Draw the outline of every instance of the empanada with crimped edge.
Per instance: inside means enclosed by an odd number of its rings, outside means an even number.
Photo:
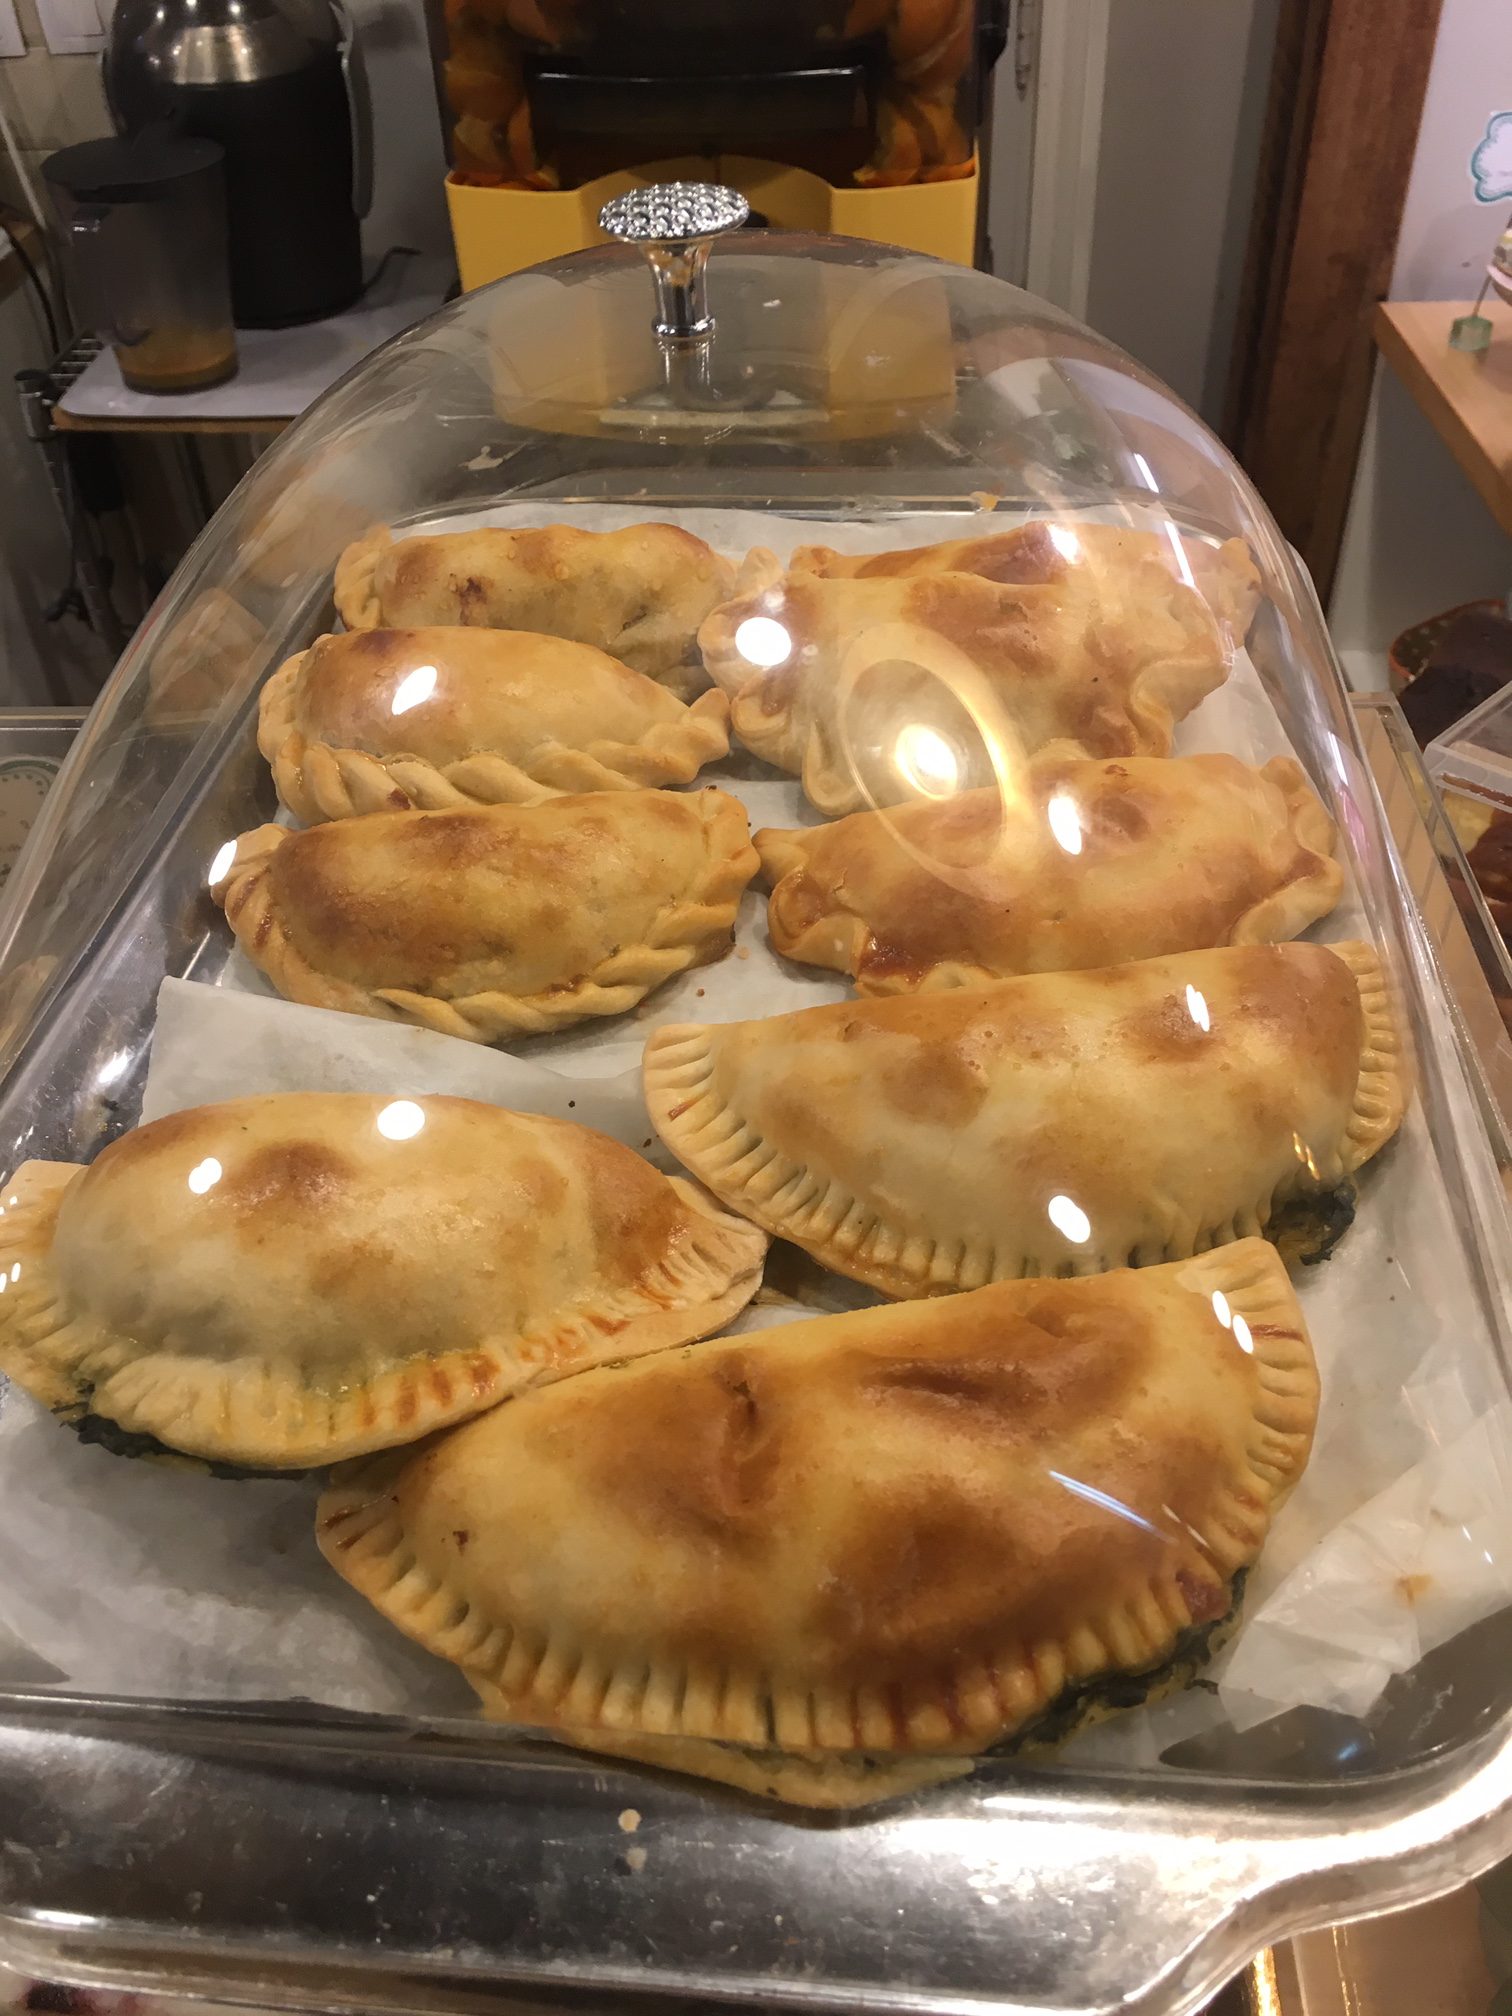
[[[683,694],[706,686],[694,644],[698,625],[731,590],[734,568],[699,537],[669,523],[648,522],[605,533],[558,525],[516,530],[492,528],[395,538],[388,528],[377,527],[347,548],[336,565],[334,587],[337,610],[347,629],[462,624],[547,634],[598,647]]]
[[[1077,1281],[998,1284],[971,1294],[829,1316],[587,1373],[415,1449],[353,1466],[335,1479],[318,1507],[318,1540],[330,1563],[404,1632],[466,1671],[493,1717],[557,1730],[577,1743],[816,1806],[864,1803],[954,1771],[998,1744],[1069,1733],[1114,1682],[1123,1701],[1198,1660],[1308,1456],[1318,1401],[1312,1350],[1283,1266],[1272,1249],[1255,1239],[1174,1265]]]
[[[643,1080],[652,1123],[681,1162],[736,1210],[835,1269],[896,1297],[921,1296],[1022,1277],[1067,1275],[1173,1260],[1224,1242],[1284,1227],[1315,1258],[1326,1226],[1348,1221],[1349,1178],[1398,1128],[1406,1092],[1401,1046],[1380,964],[1369,946],[1294,944],[1187,953],[1082,972],[1024,976],[982,987],[829,1005],[755,1022],[662,1026],[646,1043]]]
[[[449,809],[492,804],[528,804],[565,794],[687,784],[703,765],[729,753],[728,702],[710,691],[687,706],[662,685],[590,646],[526,632],[439,627],[343,632],[321,638],[281,667],[262,690],[258,738],[283,803],[305,823],[394,809]]]
[[[1095,579],[1100,595],[1161,598],[1168,590],[1152,570],[1196,589],[1235,644],[1244,640],[1260,595],[1260,577],[1245,541],[1234,537],[1215,546],[1198,537],[1075,520],[1050,521],[1040,518],[1000,531],[922,546],[865,554],[843,554],[824,546],[798,547],[791,557],[792,570],[835,577],[884,578],[947,571],[965,572],[1002,583],[1033,584],[1065,579],[1078,569]]]
[[[1333,908],[1344,878],[1332,855],[1335,829],[1295,760],[1279,756],[1257,770],[1225,754],[1184,758],[1034,759],[1014,789],[985,787],[939,800],[882,808],[807,829],[762,829],[753,836],[769,884],[768,929],[774,949],[793,960],[852,973],[864,995],[983,983],[1018,973],[1081,969],[1183,950],[1290,939]]]
[[[667,1179],[628,1148],[583,1126],[449,1097],[391,1099],[363,1094],[285,1093],[190,1109],[151,1122],[109,1145],[89,1167],[30,1161],[5,1185],[0,1260],[9,1282],[0,1304],[0,1371],[70,1421],[110,1425],[215,1463],[296,1470],[405,1442],[478,1413],[523,1388],[603,1362],[677,1345],[718,1328],[748,1302],[759,1282],[766,1240],[687,1181]]]
[[[213,888],[244,950],[287,998],[487,1042],[560,1030],[585,1019],[623,1014],[670,977],[729,952],[740,898],[759,866],[740,801],[712,787],[696,792],[631,791],[558,797],[533,806],[380,813],[294,832],[269,824],[239,838],[233,859]]]
[[[1233,653],[1228,637],[1198,594],[1157,567],[1133,594],[1121,573],[1111,585],[1085,568],[1031,584],[1003,584],[960,571],[889,577],[792,571],[767,580],[769,555],[748,554],[743,579],[759,584],[712,611],[698,638],[711,679],[730,696],[732,729],[750,752],[800,777],[807,798],[828,817],[996,782],[1010,789],[1025,757],[1054,744],[1058,753],[1107,757],[1171,752],[1173,725],[1225,680]]]

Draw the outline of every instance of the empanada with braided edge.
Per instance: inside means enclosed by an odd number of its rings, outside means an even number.
[[[687,784],[703,765],[729,753],[728,702],[712,691],[685,705],[665,687],[593,647],[535,633],[456,627],[352,631],[322,637],[272,675],[261,695],[258,738],[283,803],[305,823],[395,809],[445,809],[494,804],[527,804],[566,794]]]
[[[700,691],[708,684],[699,667],[694,637],[702,620],[731,590],[734,569],[698,536],[671,524],[649,521],[605,533],[558,525],[510,530],[485,526],[462,532],[395,536],[385,527],[377,527],[345,549],[335,568],[334,594],[339,616],[348,629],[424,625],[470,625],[537,632],[596,646],[683,695]]]
[[[1178,951],[1291,938],[1331,910],[1344,886],[1332,823],[1295,759],[1278,756],[1257,770],[1226,754],[1182,758],[1064,759],[1042,756],[1030,762],[1016,792],[987,786],[947,798],[873,810],[813,828],[760,830],[753,837],[772,889],[767,917],[773,947],[788,958],[853,974],[863,995],[980,984],[1012,974],[1083,969]]]
[[[631,791],[558,797],[533,806],[380,813],[294,832],[272,824],[243,835],[214,892],[246,953],[289,1000],[413,1024],[484,1043],[556,1031],[588,1018],[621,1015],[673,975],[724,956],[730,949],[740,897],[759,866],[741,802],[714,788],[691,792]]]

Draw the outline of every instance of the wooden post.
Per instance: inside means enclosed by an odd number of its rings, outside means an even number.
[[[1283,0],[1227,401],[1225,435],[1327,597],[1336,567],[1370,392],[1372,312],[1389,284],[1438,25],[1441,0]]]

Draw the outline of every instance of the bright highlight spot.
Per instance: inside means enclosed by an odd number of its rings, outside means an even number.
[[[1196,585],[1193,573],[1185,553],[1181,537],[1175,524],[1170,520],[1165,520],[1163,528],[1174,558],[1178,574],[1186,586],[1195,590]]]
[[[378,1113],[376,1123],[379,1131],[387,1138],[397,1141],[413,1138],[424,1128],[426,1116],[421,1106],[413,1100],[401,1099],[392,1102]]]
[[[1192,1020],[1205,1032],[1210,1031],[1211,1021],[1209,1009],[1203,994],[1189,983],[1186,988],[1186,1005]]]
[[[782,623],[771,617],[755,616],[743,620],[737,627],[734,638],[735,649],[747,662],[763,669],[771,669],[784,663],[790,655],[792,647],[790,634]]]
[[[921,724],[909,724],[899,733],[894,754],[897,768],[912,787],[927,796],[946,797],[955,790],[959,779],[959,767],[956,755],[944,738],[934,730]]]
[[[1053,524],[1049,529],[1049,539],[1063,559],[1070,563],[1078,561],[1081,556],[1081,546],[1077,534],[1069,528]]]
[[[196,1194],[204,1194],[220,1180],[223,1174],[223,1169],[219,1160],[213,1157],[207,1157],[192,1169],[187,1177],[188,1187]]]
[[[1083,838],[1077,806],[1070,796],[1062,791],[1051,796],[1047,804],[1047,818],[1054,838],[1063,851],[1076,856],[1082,851]]]
[[[1089,1216],[1072,1200],[1061,1193],[1049,1200],[1047,1211],[1052,1223],[1070,1243],[1083,1244],[1090,1239],[1091,1227]]]
[[[1077,1496],[1159,1537],[1164,1537],[1157,1526],[1120,1500],[1097,1488],[1055,1470],[1046,1473],[1056,1482]]]
[[[237,843],[234,838],[225,842],[216,853],[210,866],[208,883],[213,887],[223,879],[229,871],[235,859]]]
[[[21,1263],[18,1261],[13,1263],[9,1271],[9,1278],[12,1283],[18,1280],[21,1272]]]
[[[391,703],[391,713],[396,716],[404,713],[425,701],[433,694],[437,681],[437,668],[431,664],[415,667],[399,683],[394,692]]]
[[[1221,1291],[1214,1291],[1211,1298],[1215,1316],[1224,1327],[1230,1329],[1237,1344],[1247,1353],[1253,1354],[1253,1337],[1250,1327],[1242,1316],[1232,1311],[1231,1306]]]

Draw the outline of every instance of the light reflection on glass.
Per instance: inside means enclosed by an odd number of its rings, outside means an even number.
[[[1179,576],[1188,587],[1195,590],[1196,584],[1194,576],[1186,556],[1180,535],[1174,523],[1168,519],[1164,521],[1163,528],[1174,558]]]
[[[1082,851],[1082,829],[1076,804],[1067,793],[1057,792],[1049,798],[1046,809],[1048,822],[1054,838],[1063,851],[1076,856]]]
[[[131,1061],[131,1051],[123,1049],[114,1053],[100,1064],[96,1073],[96,1086],[107,1086],[115,1083],[125,1072]]]
[[[1235,1314],[1232,1323],[1232,1333],[1236,1342],[1247,1354],[1252,1354],[1254,1349],[1252,1332],[1246,1321],[1241,1315]]]
[[[1230,1306],[1225,1295],[1220,1291],[1214,1291],[1212,1295],[1212,1304],[1215,1315],[1221,1324],[1226,1328],[1231,1326],[1232,1314]]]
[[[1053,1225],[1072,1243],[1083,1244],[1090,1240],[1091,1226],[1089,1216],[1071,1199],[1061,1193],[1051,1198],[1047,1207],[1047,1213]]]
[[[1047,1472],[1052,1479],[1076,1495],[1122,1518],[1159,1538],[1166,1538],[1158,1527],[1121,1501],[1095,1487],[1072,1478],[1054,1470]]]
[[[1205,1032],[1210,1031],[1211,1025],[1210,1013],[1204,995],[1189,983],[1186,988],[1186,1005],[1189,1014],[1194,1023]]]
[[[1319,1180],[1319,1173],[1315,1158],[1309,1146],[1300,1135],[1294,1132],[1293,1141],[1294,1152],[1314,1181]]]
[[[427,700],[433,694],[437,681],[437,669],[432,663],[414,668],[398,683],[391,701],[391,713],[396,716],[404,713]]]
[[[945,739],[934,730],[921,724],[909,724],[900,731],[894,753],[896,765],[908,783],[926,796],[946,797],[955,791],[959,778],[959,765],[955,754]]]
[[[377,1129],[388,1139],[398,1141],[413,1138],[424,1128],[426,1117],[423,1108],[413,1100],[401,1099],[390,1103],[379,1112],[376,1119]]]
[[[196,1194],[204,1194],[220,1180],[223,1174],[223,1169],[219,1160],[213,1157],[207,1157],[199,1163],[190,1171],[187,1179],[188,1187]]]
[[[1063,559],[1070,563],[1075,563],[1081,556],[1081,548],[1078,536],[1070,528],[1059,525],[1052,525],[1049,529],[1049,539]]]
[[[226,841],[217,851],[210,866],[208,880],[211,887],[215,886],[226,876],[233,864],[236,855],[237,843],[234,838]]]
[[[0,1271],[0,1293],[5,1292],[9,1284],[9,1276]]]
[[[754,616],[745,619],[737,626],[734,637],[735,650],[748,662],[762,669],[773,669],[786,661],[791,654],[792,642],[790,634],[784,625],[772,617]]]

